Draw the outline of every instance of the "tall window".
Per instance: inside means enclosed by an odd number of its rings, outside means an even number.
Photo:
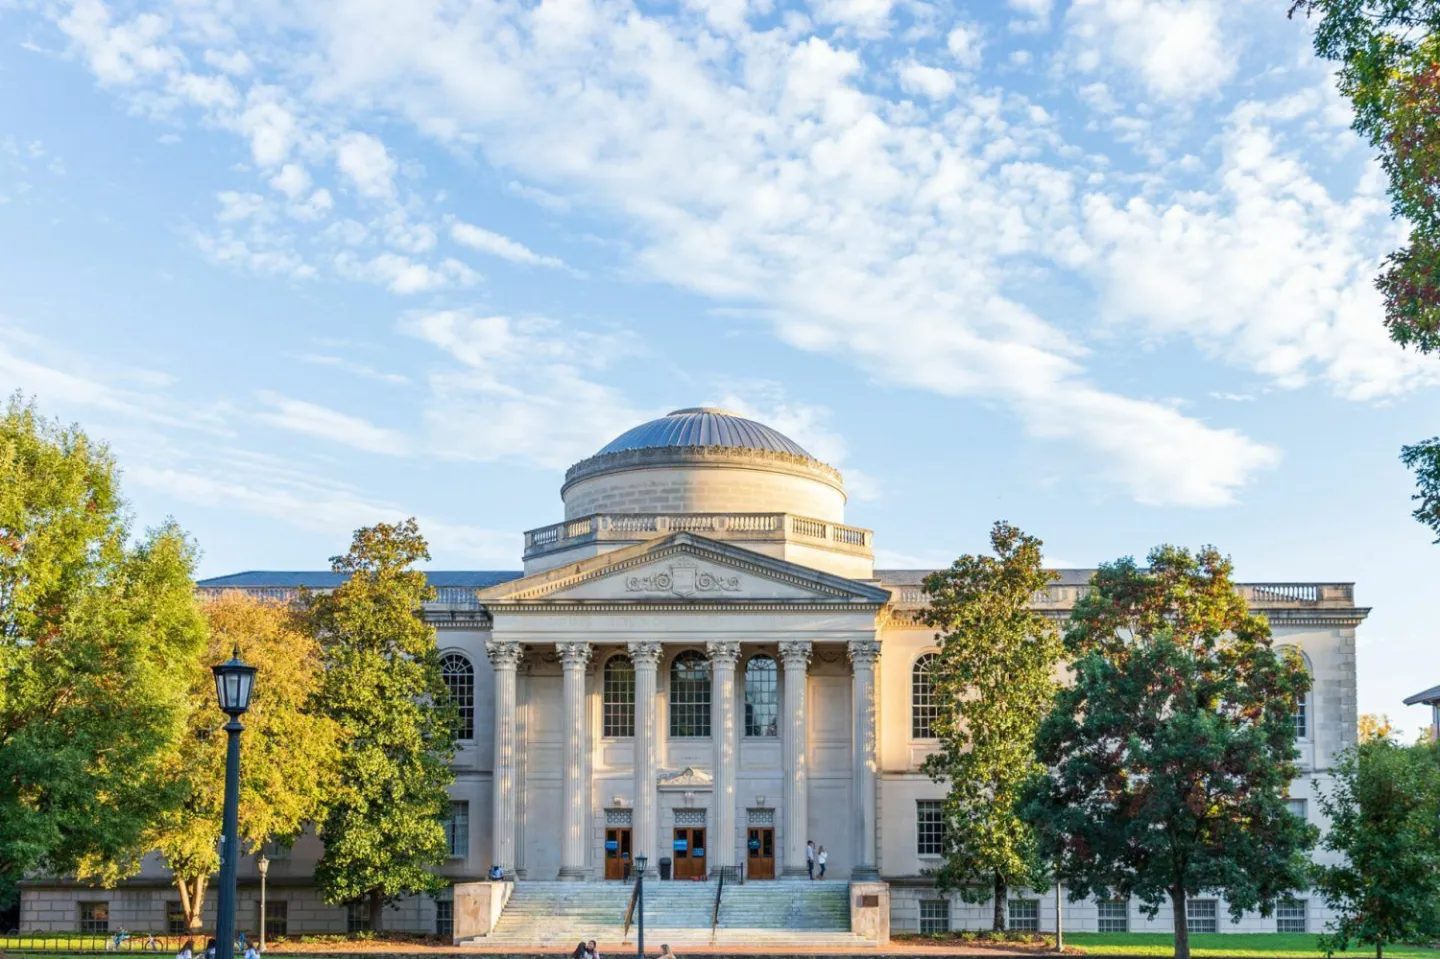
[[[937,800],[918,800],[917,805],[917,854],[925,856],[938,856],[944,854],[943,838],[944,830],[942,802]]]
[[[468,801],[452,801],[450,805],[450,813],[444,824],[448,845],[448,855],[453,858],[461,858],[468,855],[469,808]]]
[[[711,733],[710,697],[711,693],[711,670],[709,660],[698,651],[686,651],[677,656],[671,665],[669,696],[669,736],[674,737],[709,737]]]
[[[166,924],[167,934],[176,936],[185,934],[187,927],[185,913],[181,901],[167,901],[166,908]]]
[[[288,936],[288,901],[271,899],[267,902],[265,910],[265,933],[268,940]],[[258,919],[259,905],[257,901],[256,906]]]
[[[1307,693],[1299,699],[1295,715],[1296,738],[1303,739],[1307,738],[1309,734],[1308,719],[1308,704],[1309,694]]]
[[[626,655],[612,656],[606,663],[603,672],[603,694],[602,703],[603,725],[602,735],[606,737],[633,737],[635,726],[635,670],[631,659]]]
[[[767,656],[755,656],[748,661],[745,671],[745,736],[750,737],[778,737],[778,670],[775,661]]]
[[[436,900],[435,935],[441,939],[448,940],[453,938],[453,900]]]
[[[939,707],[931,673],[938,661],[938,655],[931,653],[918,658],[912,670],[912,739],[925,739],[934,738],[933,725],[939,714]]]
[[[352,934],[367,931],[370,927],[370,910],[368,900],[357,900],[346,903],[346,932]]]
[[[458,653],[446,653],[441,660],[442,677],[458,714],[456,733],[458,739],[469,740],[474,738],[475,699],[474,692],[474,669],[469,659]]]

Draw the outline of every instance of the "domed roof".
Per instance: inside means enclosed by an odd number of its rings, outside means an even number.
[[[813,459],[801,446],[771,427],[724,410],[711,408],[684,408],[627,430],[600,450],[597,456],[629,450],[670,447],[720,447],[765,450]]]

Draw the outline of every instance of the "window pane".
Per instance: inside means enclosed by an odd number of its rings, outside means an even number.
[[[1284,933],[1307,933],[1307,904],[1306,900],[1289,899],[1281,902],[1276,909],[1277,932]]]
[[[108,910],[109,902],[80,902],[79,907],[79,921],[80,931],[86,933],[106,933],[109,929]]]
[[[1296,737],[1301,739],[1308,738],[1308,694],[1299,700],[1295,716]]]
[[[932,727],[938,715],[939,710],[930,671],[939,658],[934,654],[926,654],[915,663],[912,672],[912,739],[934,738]]]
[[[944,826],[943,821],[943,805],[941,801],[931,800],[919,800],[917,804],[917,855],[944,855],[943,841]]]
[[[603,696],[602,703],[603,725],[602,735],[606,737],[633,737],[635,721],[635,670],[632,662],[627,655],[619,655],[610,658],[606,663],[603,674]]]
[[[458,714],[457,730],[456,734],[458,739],[467,740],[474,738],[475,701],[474,690],[474,672],[472,664],[465,656],[455,653],[448,653],[441,660],[442,677]]]
[[[185,915],[182,903],[178,901],[168,901],[166,905],[166,931],[168,935],[183,935],[186,931]]]
[[[778,669],[774,660],[767,656],[756,656],[748,661],[745,671],[745,736],[750,737],[777,737],[779,697],[778,688]]]
[[[1308,820],[1308,804],[1306,799],[1286,799],[1286,804],[1287,810],[1292,814],[1303,820]]]
[[[438,938],[448,940],[453,937],[453,901],[439,900],[436,903],[436,912],[435,933]]]
[[[1097,903],[1098,916],[1097,931],[1104,933],[1122,933],[1128,931],[1128,901],[1120,899],[1102,900]]]
[[[1010,930],[1035,932],[1039,932],[1039,901],[1035,899],[1013,899],[1008,901],[1009,925]]]
[[[288,903],[284,900],[269,900],[266,904],[264,923],[266,939],[288,936]],[[257,901],[256,906],[258,915],[259,904]]]
[[[447,839],[449,856],[453,858],[462,858],[468,856],[468,848],[469,806],[468,801],[452,801],[449,816],[445,823],[445,828]]]
[[[356,933],[366,931],[369,926],[369,911],[368,902],[364,901],[347,902],[346,913],[347,933]]]
[[[1189,900],[1187,904],[1187,928],[1190,933],[1218,933],[1218,904],[1216,900]]]
[[[920,900],[920,933],[944,933],[950,931],[949,910],[949,900]]]
[[[696,651],[687,651],[677,656],[671,667],[669,697],[669,735],[676,738],[697,737],[709,737],[711,733],[710,723],[711,719],[710,704],[711,682],[710,663],[704,655]]]

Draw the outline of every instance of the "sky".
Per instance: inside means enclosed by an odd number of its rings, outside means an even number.
[[[157,0],[0,0],[0,384],[111,443],[139,527],[174,517],[202,548],[201,576],[251,569],[324,569],[358,525],[417,515],[439,569],[518,569],[522,531],[559,520],[562,471],[632,425],[679,407],[720,404],[773,425],[846,474],[849,522],[874,529],[879,567],[933,567],[985,546],[989,524],[1003,518],[1042,538],[1053,565],[1090,566],[1166,543],[1219,546],[1245,581],[1355,581],[1357,602],[1375,610],[1359,632],[1359,707],[1417,728],[1429,717],[1400,699],[1440,681],[1432,602],[1438,546],[1409,515],[1413,485],[1398,448],[1436,433],[1440,363],[1389,344],[1372,278],[1404,230],[1390,219],[1382,178],[1288,0],[672,0]]]

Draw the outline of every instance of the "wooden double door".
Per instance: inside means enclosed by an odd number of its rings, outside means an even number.
[[[705,877],[707,861],[706,831],[704,827],[675,827],[672,848],[673,869],[672,878],[678,880]]]
[[[608,880],[621,880],[626,878],[632,863],[632,831],[630,827],[607,827],[605,833],[605,842],[604,877]]]
[[[775,831],[773,827],[762,827],[750,826],[747,831],[747,857],[746,878],[754,880],[766,880],[775,878],[775,856],[774,841]]]

